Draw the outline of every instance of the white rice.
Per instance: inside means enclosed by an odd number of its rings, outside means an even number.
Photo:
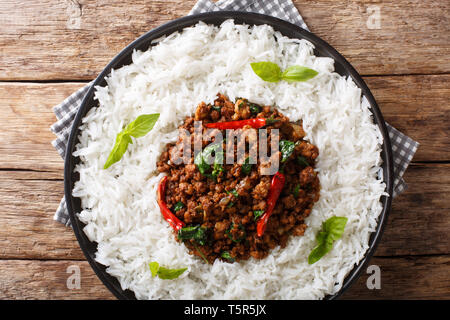
[[[118,279],[123,289],[132,289],[138,299],[319,299],[340,289],[346,276],[365,254],[370,234],[375,230],[381,209],[380,196],[384,194],[385,184],[377,178],[380,172],[382,136],[374,123],[366,101],[353,81],[335,73],[333,59],[313,56],[313,45],[307,41],[286,38],[266,25],[250,27],[227,20],[219,28],[202,23],[158,40],[158,44],[146,52],[134,52],[132,64],[111,72],[106,87],[96,87],[95,95],[100,107],[91,109],[83,120],[79,143],[74,154],[83,160],[76,167],[81,179],[75,184],[73,195],[81,198],[83,211],[79,213],[80,220],[87,224],[84,231],[90,240],[98,243],[97,261],[108,267],[107,272]],[[186,116],[190,116],[199,102],[212,102],[219,91],[232,99],[243,97],[260,104],[274,105],[294,122],[301,119],[309,141],[318,146],[320,153],[317,164],[321,186],[321,195],[306,223],[308,227],[304,237],[291,237],[286,248],[272,250],[267,258],[260,260],[253,259],[231,264],[216,260],[212,266],[189,254],[183,243],[177,243],[168,224],[162,217],[156,201],[156,186],[162,176],[156,169],[156,161],[167,143],[176,141],[177,129]],[[160,112],[160,118],[151,132],[130,145],[122,160],[104,171],[103,166],[122,127],[140,115]],[[273,83],[264,82],[251,70],[250,62],[272,61],[284,68],[293,65],[303,65],[317,70],[320,74],[307,82],[289,83],[285,82]],[[332,251],[312,266],[307,263],[307,257],[316,243],[315,236],[324,220],[334,215],[348,217],[348,222],[342,239],[336,242]],[[187,271],[174,281],[152,278],[148,265],[152,260],[171,268],[188,267]]]

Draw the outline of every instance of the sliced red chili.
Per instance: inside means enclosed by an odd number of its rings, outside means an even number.
[[[157,193],[157,201],[161,211],[161,213],[165,220],[169,223],[171,227],[177,231],[178,231],[185,226],[185,223],[178,219],[171,211],[168,207],[165,201],[165,196],[167,181],[167,176],[164,176],[160,181],[158,186]]]
[[[267,226],[268,220],[274,209],[277,201],[280,195],[285,183],[285,177],[283,173],[277,172],[273,177],[271,182],[271,186],[269,192],[266,202],[267,204],[267,208],[265,212],[257,222],[257,232],[258,238],[262,236]]]
[[[278,120],[262,118],[253,118],[251,119],[241,120],[225,122],[220,122],[204,124],[207,128],[211,128],[223,130],[228,129],[238,129],[242,128],[247,125],[251,126],[253,128],[258,129],[271,124],[278,121]]]

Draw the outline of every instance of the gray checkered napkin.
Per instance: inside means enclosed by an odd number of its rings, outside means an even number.
[[[291,0],[222,0],[215,2],[208,0],[199,0],[195,5],[189,14],[194,14],[213,11],[228,10],[253,12],[265,14],[286,20],[307,30],[308,29],[301,16]],[[51,130],[57,137],[52,143],[63,159],[65,157],[66,147],[72,123],[83,98],[90,87],[91,82],[71,95],[60,104],[53,109],[58,121],[51,126]],[[404,191],[407,186],[402,177],[417,149],[419,144],[410,138],[400,132],[386,123],[392,144],[394,163],[394,197]],[[70,226],[70,222],[64,198],[63,197],[53,219]]]

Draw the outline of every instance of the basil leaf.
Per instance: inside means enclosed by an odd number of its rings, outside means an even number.
[[[205,245],[207,240],[207,228],[199,226],[190,226],[192,227],[187,227],[181,228],[178,232],[178,239],[183,240],[194,240],[201,245]]]
[[[282,79],[281,78],[281,74],[282,74],[280,67],[276,64],[272,62],[254,62],[256,63],[251,63],[251,67],[255,73],[257,75],[263,80],[269,82],[277,82]]]
[[[306,158],[302,156],[298,156],[297,160],[298,164],[302,165],[307,167],[308,166],[310,165]]]
[[[288,160],[288,159],[291,155],[293,152],[295,147],[295,143],[287,140],[282,140],[279,142],[280,148],[280,150],[282,154],[282,158],[281,162],[283,163]]]
[[[247,157],[244,161],[244,163],[242,165],[242,174],[243,172],[245,176],[246,175],[250,174],[250,173],[252,169],[252,164],[248,163],[250,162],[250,157]]]
[[[220,112],[222,107],[221,106],[217,106],[213,105],[212,106],[211,105],[212,109]]]
[[[178,202],[174,205],[173,211],[174,210],[176,212],[180,210],[186,206],[180,201]]]
[[[159,263],[155,262],[150,262],[149,265],[152,275],[152,277],[158,276],[159,278],[164,279],[170,280],[175,279],[177,278],[187,270],[187,268],[173,269],[171,269],[159,266]]]
[[[205,175],[210,168],[210,166],[205,160],[203,157],[202,152],[199,152],[196,156],[194,160],[194,164],[195,164],[202,175]]]
[[[115,144],[106,161],[104,165],[104,169],[108,168],[113,164],[119,161],[122,157],[126,151],[128,146],[132,141],[131,136],[136,138],[141,137],[147,134],[154,126],[159,117],[160,114],[145,114],[147,115],[142,115],[137,118],[132,122],[126,126],[124,130],[117,134]]]
[[[239,196],[238,192],[234,189],[230,191],[226,191],[227,194],[231,194],[235,197],[238,198],[236,197],[240,197]]]
[[[258,105],[253,103],[249,103],[249,106],[251,113],[256,114],[261,112],[262,108],[262,107]]]
[[[294,188],[292,192],[292,193],[296,199],[298,197],[300,189],[300,184],[297,184]]]
[[[260,216],[262,216],[264,214],[264,210],[254,210],[253,212],[255,222]]]
[[[297,65],[295,65],[288,68],[282,73],[281,78],[289,82],[298,81],[298,82],[302,81],[306,81],[315,77],[318,73],[318,72],[312,69],[305,67]]]
[[[117,162],[121,159],[123,155],[126,151],[129,143],[132,143],[131,137],[125,132],[122,132],[117,135],[116,139],[115,144],[106,161],[104,165],[104,169],[108,168],[113,164]]]
[[[160,115],[159,113],[155,114],[147,114],[141,115],[138,117],[125,128],[125,131],[130,135],[136,138],[138,138],[146,135],[154,126]]]
[[[187,268],[173,269],[169,269],[164,267],[160,267],[157,273],[159,277],[159,278],[164,279],[172,280],[177,278],[187,270]]]
[[[152,274],[152,278],[153,277],[157,276],[157,273],[159,269],[159,263],[157,262],[152,262],[150,263],[149,264],[150,270]]]
[[[221,257],[229,261],[230,262],[235,262],[235,260],[228,251],[224,251],[221,253]]]
[[[345,226],[348,220],[348,218],[344,217],[338,217],[334,216],[325,221],[323,225],[324,232],[326,232],[330,238],[330,239],[334,241],[337,240],[342,237],[343,231],[344,233]]]
[[[239,238],[235,239],[231,233],[231,231],[234,227],[234,223],[231,223],[231,225],[228,230],[225,231],[226,235],[234,242],[238,243],[245,239],[246,235],[245,228],[242,224],[239,224],[238,227],[240,230],[244,232],[243,236]]]
[[[202,175],[209,177],[207,178],[215,179],[219,174],[225,170],[222,164],[224,157],[224,153],[222,149],[222,144],[220,143],[209,144],[203,151],[198,153],[194,159],[194,163],[197,167]],[[211,168],[210,164],[213,151],[215,155],[212,172],[210,173]]]
[[[348,220],[346,217],[339,217],[333,216],[322,223],[322,230],[317,234],[316,238],[318,245],[313,249],[308,257],[308,263],[313,264],[318,261],[332,249],[335,241],[341,238]]]

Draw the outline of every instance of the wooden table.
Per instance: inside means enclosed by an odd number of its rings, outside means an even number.
[[[53,215],[63,194],[63,162],[50,143],[54,138],[48,127],[56,120],[51,108],[94,78],[119,51],[138,36],[163,23],[187,14],[194,4],[194,0],[143,1],[103,0],[0,0],[0,128],[0,299],[115,299],[96,276],[86,261],[71,229],[53,221]],[[379,266],[381,270],[381,289],[369,290],[365,284],[369,275],[364,272],[359,280],[344,294],[343,298],[384,299],[450,299],[450,293],[450,141],[449,136],[450,58],[450,2],[445,0],[427,1],[411,0],[365,1],[299,0],[294,2],[311,30],[328,42],[344,55],[363,76],[378,102],[387,121],[422,144],[404,177],[410,188],[394,200],[389,222],[380,244],[370,264]],[[81,274],[81,289],[68,289],[67,280],[71,273],[70,266],[79,266]],[[372,22],[378,10],[380,19],[379,30]]]

